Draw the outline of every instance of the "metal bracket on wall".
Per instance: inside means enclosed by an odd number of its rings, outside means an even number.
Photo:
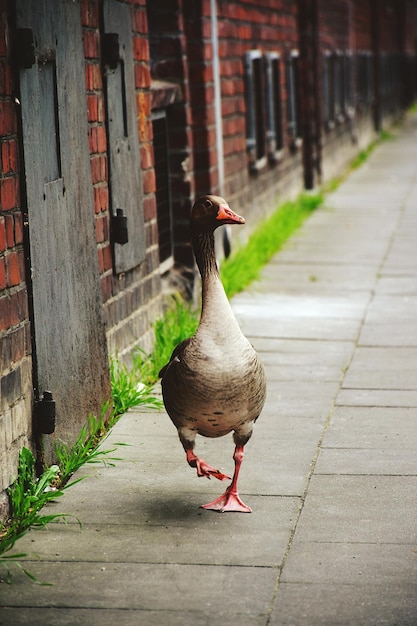
[[[15,31],[15,55],[18,68],[29,69],[35,64],[35,48],[32,28],[17,28]]]
[[[37,429],[40,434],[51,434],[55,431],[56,415],[56,404],[50,391],[44,391],[42,398],[35,402],[34,410],[35,412],[35,422],[37,426]]]
[[[119,41],[119,33],[104,33],[102,36],[102,56],[104,64],[108,66],[111,70],[115,70],[120,60]]]
[[[111,222],[111,229],[112,241],[119,244],[123,245],[128,243],[128,235],[127,216],[124,215],[123,209],[117,207],[116,211],[116,215],[112,215]]]

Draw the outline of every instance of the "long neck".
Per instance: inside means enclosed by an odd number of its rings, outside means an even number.
[[[215,275],[219,276],[215,252],[215,242],[213,233],[207,232],[209,233],[192,233],[192,245],[197,265],[201,275],[203,282],[211,276]]]
[[[209,323],[214,320],[221,320],[223,325],[227,318],[233,326],[237,323],[232,312],[229,302],[220,279],[215,252],[214,234],[210,233],[197,233],[192,235],[192,243],[195,256],[202,280],[202,301],[201,324]]]

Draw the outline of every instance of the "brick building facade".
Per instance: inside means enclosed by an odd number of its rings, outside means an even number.
[[[152,323],[161,314],[164,278],[171,276],[193,277],[193,261],[188,234],[188,217],[195,195],[209,191],[223,195],[248,218],[247,234],[259,218],[275,210],[281,200],[338,175],[356,154],[394,121],[416,97],[417,0],[234,0],[77,0],[0,0],[0,493],[15,479],[19,449],[26,444],[53,459],[53,439],[73,440],[89,411],[96,413],[109,397],[108,353],[128,354],[135,346],[150,347]],[[48,401],[50,390],[56,405],[56,433],[43,426],[42,401]]]

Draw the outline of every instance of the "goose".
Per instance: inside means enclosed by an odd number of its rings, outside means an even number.
[[[236,225],[245,223],[245,219],[233,212],[223,198],[213,195],[204,195],[196,200],[191,213],[190,222],[191,241],[196,261],[202,280],[202,305],[199,325],[195,334],[181,342],[174,350],[169,361],[160,371],[163,399],[166,410],[177,431],[189,465],[197,470],[197,476],[232,481],[222,495],[201,508],[224,512],[229,511],[250,513],[252,509],[240,500],[237,486],[239,473],[244,455],[244,447],[251,437],[254,424],[262,410],[266,394],[266,379],[263,365],[256,352],[242,332],[234,315],[220,279],[215,252],[214,230],[224,224]],[[194,453],[196,434],[212,438],[224,436],[232,432],[235,445],[233,457],[235,467],[232,479],[208,464]]]

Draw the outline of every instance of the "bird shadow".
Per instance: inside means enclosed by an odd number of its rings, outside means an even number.
[[[204,502],[202,498],[190,496],[185,497],[179,494],[178,497],[172,496],[164,499],[158,498],[146,503],[145,512],[147,518],[151,523],[160,524],[176,521],[185,522],[194,522],[207,516],[208,517],[214,513],[213,511],[206,511],[199,506]]]

